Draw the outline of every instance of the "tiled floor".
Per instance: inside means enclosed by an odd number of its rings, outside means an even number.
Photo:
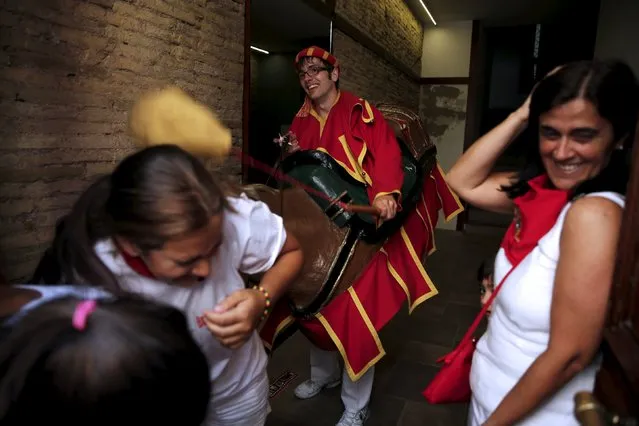
[[[366,426],[465,426],[467,409],[466,405],[452,405],[430,406],[421,395],[421,391],[438,370],[435,360],[449,351],[461,337],[477,313],[479,294],[475,276],[477,268],[482,260],[496,252],[502,230],[496,229],[489,232],[466,234],[450,231],[436,231],[437,250],[427,261],[427,272],[439,290],[439,294],[422,305],[409,317],[406,311],[402,311],[380,334],[387,354],[376,366],[375,386],[370,407],[372,412]],[[293,387],[309,377],[308,342],[298,332],[274,353],[269,366],[269,373],[272,380],[289,371],[297,375],[282,392],[271,399],[272,411],[266,426],[335,426],[343,410],[339,388],[325,391],[313,399],[302,401],[294,398]]]

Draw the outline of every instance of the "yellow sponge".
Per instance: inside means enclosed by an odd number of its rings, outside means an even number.
[[[129,125],[137,144],[144,147],[163,144],[174,144],[195,155],[217,158],[227,157],[231,148],[231,131],[221,123],[210,109],[193,99],[180,89],[176,87],[167,88],[146,93],[135,104],[129,117]]]

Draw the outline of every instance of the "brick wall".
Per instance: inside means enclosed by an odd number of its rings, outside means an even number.
[[[216,110],[221,119],[232,129],[235,143],[240,144],[242,109],[244,1],[238,0],[193,1],[169,0],[117,1],[113,0],[4,0],[0,6],[0,38],[3,48],[0,52],[0,241],[0,269],[12,281],[23,280],[30,275],[43,249],[50,240],[54,224],[93,178],[112,169],[115,163],[133,148],[126,134],[127,112],[138,95],[149,88],[175,83]],[[239,176],[239,165],[232,163],[225,164],[227,174]]]
[[[349,91],[374,103],[383,101],[388,102],[394,102],[412,108],[417,112],[419,108],[419,84],[411,79],[403,72],[351,38],[339,31],[334,31],[334,53],[341,62],[340,88]]]
[[[421,72],[421,65],[423,34],[423,27],[410,10],[404,0],[336,0],[336,13],[361,31],[367,34],[379,43],[388,52],[418,74]]]
[[[336,0],[336,13],[379,44],[387,52],[391,53],[396,59],[419,75],[422,54],[423,32],[422,26],[402,0]],[[342,72],[339,86],[373,102],[385,101],[394,102],[419,110],[419,84],[394,65],[385,60],[341,31],[335,30],[333,39],[334,53],[340,59]]]

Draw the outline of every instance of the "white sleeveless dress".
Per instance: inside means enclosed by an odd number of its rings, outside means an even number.
[[[547,348],[549,340],[551,303],[557,264],[559,257],[560,238],[566,214],[572,203],[568,203],[563,209],[556,223],[508,277],[494,302],[487,330],[478,343],[473,359],[470,377],[472,398],[468,421],[468,426],[478,426],[483,423],[520,379],[530,366]],[[594,362],[578,374],[536,410],[517,424],[524,426],[578,425],[573,413],[574,395],[580,391],[593,391],[595,378],[602,360],[597,356]],[[502,248],[496,256],[494,282],[499,283],[512,267]],[[596,196],[608,199],[624,208],[624,197],[614,192],[600,192],[585,195],[591,197]]]

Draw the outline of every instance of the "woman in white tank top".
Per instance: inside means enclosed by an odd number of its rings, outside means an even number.
[[[494,281],[496,286],[514,266],[493,304],[488,329],[477,344],[470,379],[473,393],[468,425],[578,425],[572,413],[574,393],[592,390],[599,365],[599,349],[611,285],[629,170],[629,160],[639,106],[639,90],[636,78],[628,66],[617,62],[584,61],[565,65],[554,70],[539,83],[525,103],[498,126],[474,143],[452,168],[447,178],[449,185],[466,201],[480,208],[503,213],[515,213],[516,220],[508,231],[496,258]],[[496,161],[514,139],[527,128],[530,139],[526,167],[515,173],[490,173]]]

